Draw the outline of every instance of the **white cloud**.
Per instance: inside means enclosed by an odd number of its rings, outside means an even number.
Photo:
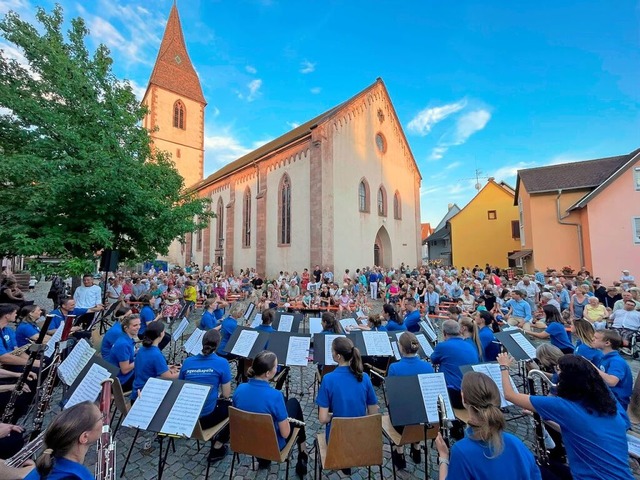
[[[300,73],[304,74],[308,74],[314,72],[316,64],[309,61],[305,59],[301,64],[301,66]]]
[[[207,175],[227,164],[249,153],[252,149],[243,145],[239,140],[225,129],[210,135],[205,135],[204,144],[206,156],[207,160],[211,160],[213,164],[210,166],[212,170],[204,173]]]
[[[491,176],[495,178],[498,182],[500,181],[504,181],[508,183],[509,180],[514,180],[517,174],[517,171],[522,169],[529,168],[535,166],[535,162],[519,162],[515,164],[507,165],[503,166],[494,171]]]
[[[429,160],[438,160],[442,158],[446,152],[448,148],[442,146],[438,146],[433,148],[431,154],[429,158]]]
[[[28,11],[29,9],[34,10],[34,7],[29,5],[29,2],[26,0],[3,0],[0,4],[0,14],[4,15],[10,11],[13,11],[17,13],[22,17],[22,13]]]
[[[252,102],[261,95],[260,89],[261,89],[263,83],[262,79],[254,79],[247,84],[248,94],[238,91],[236,93],[239,99],[245,100],[248,102]]]
[[[567,163],[572,163],[585,160],[585,158],[591,158],[588,156],[580,156],[573,154],[560,154],[553,157],[543,164],[546,166],[557,165]]]
[[[437,187],[421,188],[420,191],[420,196],[423,196],[432,194],[440,191],[444,189],[446,187],[442,186],[435,186]]]
[[[286,123],[289,128],[294,129],[300,126],[301,124],[297,122],[286,122]]]
[[[449,116],[463,109],[467,103],[466,99],[459,100],[461,101],[436,107],[428,108],[421,111],[408,123],[407,128],[410,132],[425,136],[430,132],[434,125],[435,125]]]
[[[321,87],[314,87],[310,89],[310,93],[318,95],[317,94],[321,93]]]
[[[452,170],[462,165],[462,162],[452,162],[452,163],[446,166],[445,169],[446,170]]]
[[[274,139],[272,138],[266,138],[264,139],[258,140],[253,142],[252,145],[252,149],[254,150],[268,143]]]
[[[255,74],[257,73],[257,69],[254,67],[250,65],[247,65],[245,68],[246,72],[250,74]]]
[[[128,80],[129,83],[135,96],[138,100],[138,101],[142,101],[143,98],[147,88],[140,85],[136,82],[132,80]]]
[[[437,160],[441,159],[450,147],[464,144],[473,134],[483,129],[491,118],[491,113],[486,109],[478,109],[459,116],[452,132],[449,132],[442,136],[438,142],[437,146],[433,148],[429,160]]]

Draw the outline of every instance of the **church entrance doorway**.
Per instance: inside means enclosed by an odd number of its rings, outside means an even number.
[[[383,225],[377,232],[374,243],[374,265],[378,266],[387,267],[393,266],[391,242],[389,235],[385,227]]]

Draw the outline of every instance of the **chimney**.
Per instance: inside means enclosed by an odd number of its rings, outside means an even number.
[[[449,203],[448,206],[448,210],[451,210],[453,208],[453,204],[451,203]]]

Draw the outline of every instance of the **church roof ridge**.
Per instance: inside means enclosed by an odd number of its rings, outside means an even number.
[[[203,94],[200,81],[191,61],[185,43],[179,15],[175,1],[169,15],[154,67],[148,84],[147,91],[152,84],[206,105],[206,101]]]

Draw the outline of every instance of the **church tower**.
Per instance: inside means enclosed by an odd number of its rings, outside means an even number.
[[[149,130],[155,148],[169,152],[185,182],[185,186],[189,187],[203,179],[204,151],[204,110],[206,103],[198,77],[188,55],[177,8],[174,1],[169,17],[156,61],[142,103],[148,106],[149,112],[143,121],[143,126]]]

